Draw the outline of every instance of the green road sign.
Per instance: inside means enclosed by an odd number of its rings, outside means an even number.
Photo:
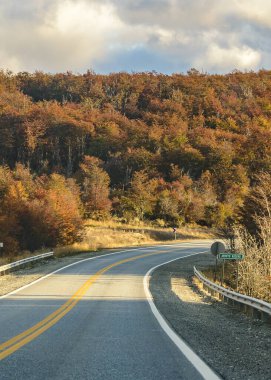
[[[242,260],[244,257],[244,255],[242,254],[224,253],[220,253],[219,255],[218,253],[218,257],[219,259],[230,260]]]

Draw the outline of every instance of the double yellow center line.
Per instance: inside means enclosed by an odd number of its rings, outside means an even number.
[[[167,251],[160,251],[162,252],[157,252],[145,254],[122,260],[115,263],[109,265],[101,269],[89,278],[62,306],[42,320],[28,329],[8,340],[1,344],[0,345],[0,360],[4,359],[16,351],[36,338],[44,332],[54,325],[76,306],[76,305],[82,298],[86,293],[93,283],[103,274],[108,271],[112,268],[122,264],[142,258],[150,256],[157,254],[161,254]]]

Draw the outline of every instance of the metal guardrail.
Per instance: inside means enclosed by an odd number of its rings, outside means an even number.
[[[21,266],[27,263],[39,260],[45,258],[53,256],[53,251],[52,251],[38,255],[26,258],[12,263],[1,266],[0,267],[0,275],[4,275],[6,273],[12,270],[13,268]]]
[[[238,304],[244,307],[244,311],[254,316],[260,317],[260,319],[267,319],[271,322],[271,303],[266,302],[258,299],[241,294],[225,288],[212,282],[205,277],[194,267],[194,273],[197,278],[203,283],[203,285],[211,290],[211,294],[214,295],[213,293],[217,293],[221,296],[219,297],[227,300],[231,300],[233,304]]]

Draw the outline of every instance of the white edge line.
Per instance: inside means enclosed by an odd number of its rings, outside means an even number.
[[[106,254],[102,254],[98,256],[88,258],[76,261],[76,262],[62,267],[39,278],[23,286],[8,293],[4,295],[0,296],[0,300],[8,297],[12,295],[41,281],[65,269],[72,266],[79,264],[83,262],[102,258],[108,256],[126,252],[128,252],[136,250],[141,250],[153,248],[164,247],[176,247],[181,246],[184,244],[193,244],[193,242],[181,242],[183,243],[171,244],[166,244],[143,247],[139,247],[120,251],[108,253]],[[200,244],[204,244],[204,240],[203,243],[197,243]]]
[[[145,294],[149,304],[152,312],[163,330],[178,348],[187,359],[191,362],[194,367],[204,379],[209,380],[222,380],[192,349],[177,335],[169,325],[162,315],[158,310],[153,302],[153,298],[150,292],[149,287],[149,280],[151,275],[153,271],[159,267],[174,261],[199,254],[208,252],[209,251],[204,251],[176,258],[162,263],[151,268],[146,274],[143,281]]]

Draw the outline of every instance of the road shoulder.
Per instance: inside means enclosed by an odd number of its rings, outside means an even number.
[[[271,347],[271,327],[260,321],[251,320],[240,312],[222,303],[200,293],[192,283],[193,265],[203,268],[211,264],[213,259],[210,254],[203,254],[196,256],[188,257],[165,265],[155,270],[150,281],[150,290],[153,296],[156,306],[172,327],[190,346],[200,357],[225,379],[259,379],[264,380],[270,379],[271,367],[270,357]]]

